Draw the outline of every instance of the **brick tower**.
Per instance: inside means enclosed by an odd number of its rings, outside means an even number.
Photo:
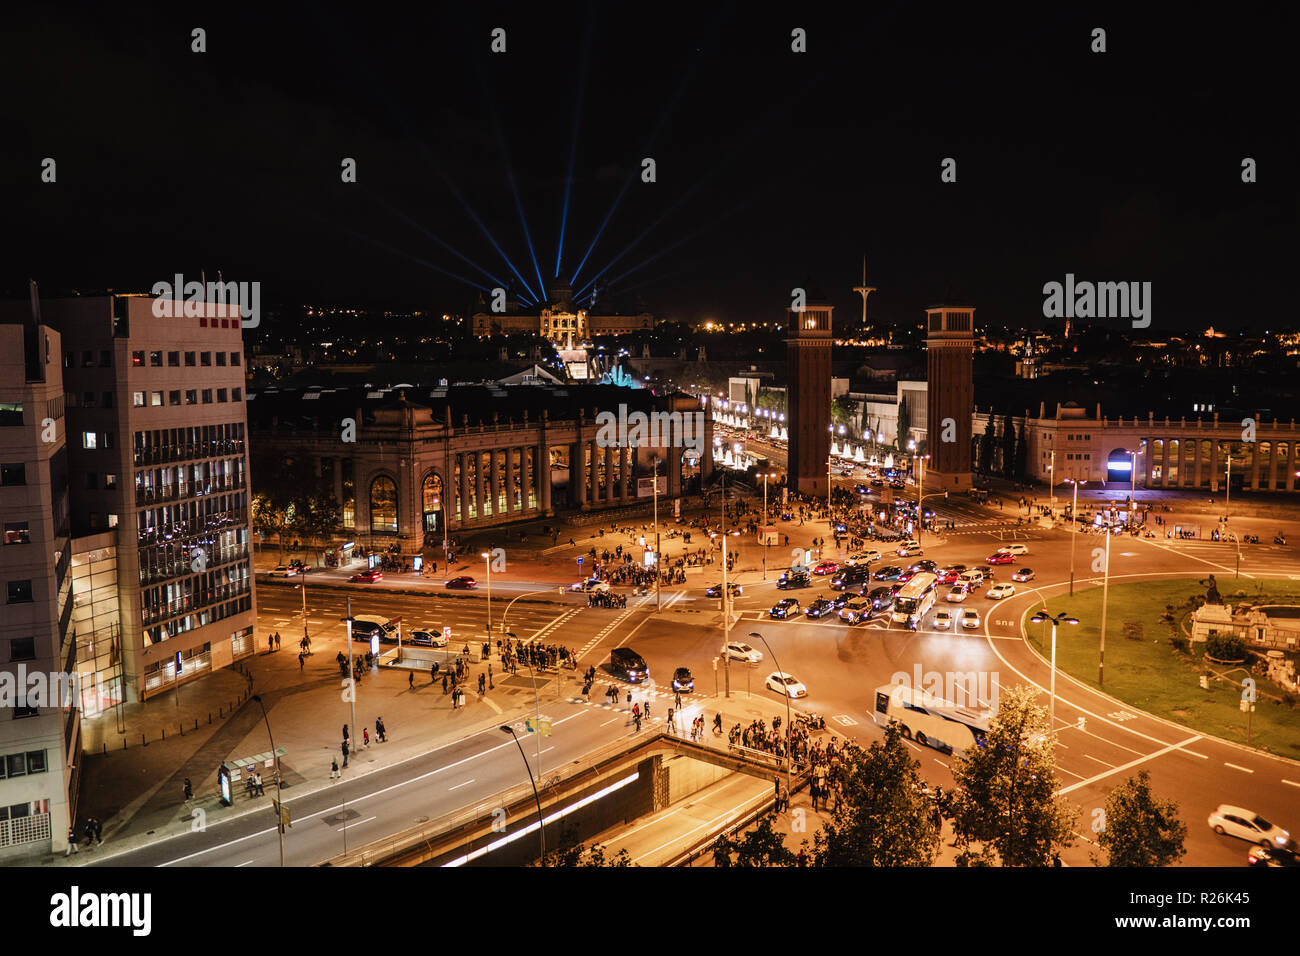
[[[973,308],[939,306],[927,309],[927,440],[930,462],[926,475],[926,491],[965,491],[971,488],[971,419],[973,411]]]
[[[816,497],[824,497],[828,492],[828,461],[830,453],[830,437],[832,316],[833,308],[822,293],[815,291],[811,283],[804,281],[806,301],[803,310],[789,309],[787,323],[788,399],[788,484],[792,490]]]

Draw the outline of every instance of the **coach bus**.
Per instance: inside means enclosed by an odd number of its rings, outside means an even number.
[[[903,684],[893,683],[876,688],[873,718],[877,724],[897,723],[905,738],[959,755],[982,742],[988,730],[991,711],[961,707],[951,702]]]
[[[894,599],[891,621],[895,623],[919,623],[936,602],[937,575],[929,572],[920,572],[907,581]]]

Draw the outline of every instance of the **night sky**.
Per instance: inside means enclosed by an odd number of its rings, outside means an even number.
[[[1295,272],[1297,207],[1292,23],[1280,11],[1179,5],[1141,19],[1122,5],[1016,15],[987,6],[655,4],[457,4],[383,14],[381,4],[274,12],[254,4],[157,15],[115,3],[81,15],[7,11],[0,65],[4,127],[2,294],[23,297],[29,277],[49,296],[75,291],[142,291],[176,273],[261,282],[263,301],[470,311],[485,273],[521,286],[483,231],[490,233],[533,289],[554,275],[570,158],[574,161],[560,273],[572,276],[625,184],[629,184],[574,284],[579,288],[608,265],[605,296],[678,319],[774,320],[789,303],[789,289],[810,274],[841,310],[860,311],[855,286],[865,254],[875,318],[918,320],[925,305],[959,299],[980,309],[981,324],[1041,325],[1043,282],[1079,279],[1153,282],[1153,335],[1191,333],[1210,325],[1258,330],[1296,324],[1290,289]],[[358,184],[339,181],[344,156],[358,160]],[[1094,26],[1106,27],[1108,53],[1089,52]],[[807,29],[808,53],[790,52],[792,28]],[[207,29],[207,53],[189,52],[193,27]],[[957,183],[940,183],[942,158],[957,159]],[[505,28],[507,53],[490,53],[491,29]],[[1259,182],[1242,184],[1241,160],[1256,159]],[[41,160],[57,160],[57,183],[40,182]],[[641,183],[640,162],[655,158],[658,182]]]

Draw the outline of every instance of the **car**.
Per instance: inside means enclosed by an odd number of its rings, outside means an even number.
[[[470,576],[459,576],[445,581],[445,587],[449,589],[472,589],[476,588],[476,579]]]
[[[907,570],[919,573],[924,572],[933,573],[937,572],[937,567],[936,563],[930,560],[926,559],[917,562],[909,566]]]
[[[978,612],[970,607],[961,612],[961,623],[964,628],[971,629],[975,629],[979,627],[981,622]]]
[[[805,685],[787,673],[777,671],[768,675],[765,682],[766,687],[790,698],[799,698],[807,696],[807,689]]]
[[[826,599],[833,607],[836,612],[856,597],[861,592],[848,591],[832,592]]]
[[[990,555],[986,559],[987,563],[991,565],[999,565],[1014,563],[1014,555],[1009,552],[997,551]]]
[[[378,569],[367,569],[352,575],[348,581],[352,583],[375,583],[383,578],[382,572]]]
[[[1007,583],[995,585],[986,592],[986,597],[991,600],[1001,600],[1013,596],[1016,592],[1014,585]]]
[[[960,572],[953,568],[944,568],[936,572],[937,583],[950,585],[955,583],[959,580]]]
[[[692,692],[695,686],[695,682],[692,674],[689,668],[685,667],[678,667],[674,672],[672,680],[672,687],[675,692]]]
[[[1012,576],[1013,581],[1020,582],[1025,582],[1032,581],[1035,577],[1035,573],[1031,568],[1023,567],[1014,572]]]
[[[881,556],[881,552],[871,549],[866,551],[855,554],[850,557],[849,561],[851,565],[868,564],[880,560]]]
[[[763,658],[763,653],[743,642],[734,641],[727,644],[727,654],[730,659],[744,661],[748,663],[760,663]]]
[[[441,630],[433,629],[415,629],[410,632],[409,644],[420,646],[443,647],[449,643]]]
[[[823,575],[832,574],[838,571],[839,567],[838,563],[831,561],[823,561],[814,567],[812,573],[819,575]]]
[[[897,566],[890,565],[878,569],[871,575],[872,580],[883,581],[897,581],[903,573],[903,569]]]
[[[982,576],[982,582],[988,582],[994,580],[995,576],[995,571],[992,567],[985,565],[979,565],[974,570],[978,571]]]
[[[837,590],[849,590],[854,589],[871,580],[871,573],[867,565],[852,565],[839,572],[830,579],[830,586]]]
[[[300,574],[304,574],[312,570],[311,566],[307,565],[300,559],[293,559],[288,563],[288,567]]]
[[[953,622],[953,613],[945,609],[940,609],[935,612],[933,619],[933,626],[937,629],[950,629]]]
[[[825,598],[819,598],[811,603],[806,610],[805,615],[810,619],[819,619],[836,611],[836,607],[833,602]]]
[[[901,557],[907,557],[918,556],[924,553],[919,543],[912,541],[902,545],[897,549],[896,554]]]
[[[1255,846],[1247,853],[1247,861],[1250,866],[1274,868],[1286,868],[1300,866],[1300,851],[1288,848]]]
[[[1015,556],[1021,556],[1029,553],[1028,547],[1020,543],[1015,543],[1004,546],[997,549],[998,552],[1005,552]]]
[[[965,601],[968,593],[966,587],[961,584],[956,584],[951,587],[945,596],[945,600],[950,603],[959,603]]]
[[[863,595],[873,612],[885,610],[890,607],[897,592],[894,588],[886,587],[877,587],[866,591]]]
[[[1235,836],[1266,847],[1291,848],[1290,833],[1249,810],[1234,805],[1219,805],[1208,817],[1208,824],[1218,834]]]
[[[612,673],[623,678],[632,683],[643,681],[649,679],[649,669],[643,657],[629,647],[620,647],[612,649],[609,668]]]
[[[294,576],[299,573],[297,569],[287,565],[280,565],[271,570],[268,576],[271,578],[286,578]]]
[[[577,582],[571,587],[570,591],[581,592],[607,593],[611,588],[607,582],[592,578]]]
[[[786,619],[799,616],[801,612],[800,602],[796,599],[792,598],[783,598],[776,603],[769,611],[769,619]]]
[[[794,589],[807,587],[811,587],[811,580],[809,575],[804,572],[797,572],[792,574],[789,572],[783,572],[779,578],[776,585],[777,589]]]
[[[846,623],[855,624],[863,622],[869,619],[873,610],[871,603],[862,599],[858,599],[848,602],[839,612],[839,618]]]
[[[977,569],[972,569],[961,573],[958,580],[958,584],[964,586],[968,591],[979,587],[984,583],[985,579],[983,572]]]
[[[904,584],[911,580],[918,572],[911,569],[904,569],[895,580],[900,584]]]
[[[859,495],[869,495],[870,491],[869,487],[860,483],[855,486],[855,493]]]
[[[728,592],[732,597],[741,596],[743,593],[743,587],[733,582],[728,582]],[[716,584],[706,589],[706,596],[716,598],[721,596],[721,584]]]

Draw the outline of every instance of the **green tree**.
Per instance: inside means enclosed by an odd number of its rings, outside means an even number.
[[[1027,866],[1047,866],[1059,849],[1071,845],[1073,824],[1078,813],[1055,796],[1058,787],[1053,739],[1047,709],[1034,704],[1035,690],[1020,685],[1001,695],[999,708],[983,741],[954,763],[953,774],[960,790],[954,805],[953,819],[961,854],[958,862]]]
[[[1112,867],[1160,867],[1172,865],[1185,855],[1186,824],[1180,819],[1176,803],[1158,800],[1151,791],[1149,773],[1142,769],[1136,778],[1131,777],[1111,792],[1106,799],[1103,825],[1097,842],[1105,857],[1105,865]],[[1094,854],[1094,862],[1100,863],[1100,855]]]
[[[814,861],[817,866],[928,866],[933,862],[941,836],[933,817],[933,806],[923,793],[919,762],[912,758],[897,725],[886,727],[884,740],[875,742],[866,751],[853,753],[845,768],[844,802],[815,837]]]
[[[784,837],[773,829],[772,816],[766,815],[737,841],[724,835],[714,844],[714,864],[719,867],[790,867],[796,865],[796,855],[785,846]]]
[[[598,844],[588,847],[576,840],[577,826],[564,829],[561,834],[559,847],[546,853],[543,866],[568,868],[581,867],[630,867],[634,865],[626,849],[621,849],[612,856],[607,856],[604,847]]]

